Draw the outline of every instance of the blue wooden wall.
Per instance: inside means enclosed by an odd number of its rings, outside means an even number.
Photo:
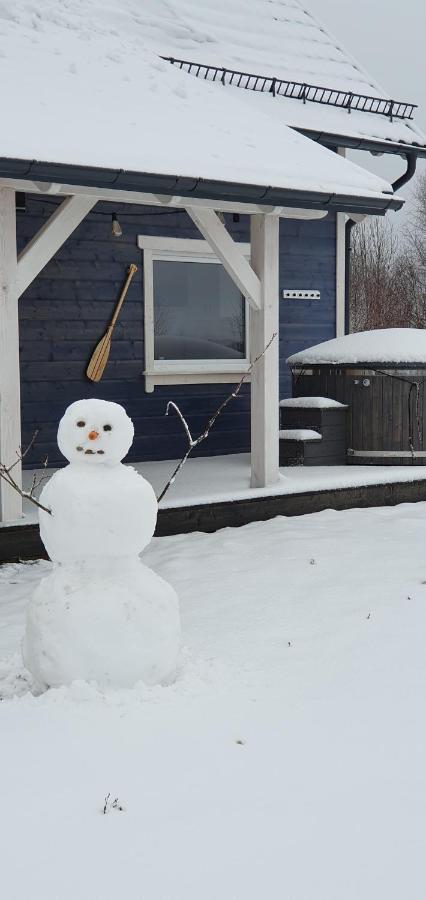
[[[142,255],[136,244],[138,234],[200,238],[185,212],[99,203],[20,299],[20,337],[23,445],[27,445],[36,428],[39,434],[25,465],[36,466],[48,455],[49,465],[64,464],[56,445],[57,424],[67,405],[76,399],[95,396],[122,403],[134,421],[136,436],[129,459],[140,460],[176,458],[186,446],[178,418],[164,416],[167,399],[178,402],[196,433],[230,390],[228,385],[158,386],[152,394],[146,394],[144,386]],[[285,359],[290,353],[335,335],[335,221],[334,217],[315,222],[281,221],[280,288],[309,288],[321,290],[321,301],[280,300],[280,397],[291,394],[290,378]],[[199,452],[207,456],[249,450],[249,388],[245,386],[239,398],[228,406]],[[115,330],[109,362],[102,381],[95,386],[85,378],[85,370],[92,351],[109,321],[129,262],[136,262],[139,268],[128,294]],[[17,215],[18,247],[22,248],[54,210],[56,201],[27,197],[26,211]],[[248,240],[248,218],[242,216],[237,224],[228,216],[227,224],[236,239]],[[123,228],[123,236],[117,239],[111,235],[111,214],[115,209]]]
[[[291,354],[321,342],[335,337],[336,311],[336,293],[335,289],[336,269],[336,214],[329,214],[325,219],[314,221],[281,220],[280,237],[280,391],[280,399],[291,396],[291,380],[290,371],[285,361]],[[320,300],[282,300],[282,289],[296,289],[319,290],[322,294]]]

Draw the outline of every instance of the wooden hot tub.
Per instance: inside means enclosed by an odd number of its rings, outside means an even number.
[[[390,329],[379,331],[360,333],[329,341],[292,356],[288,361],[292,371],[293,397],[316,396],[329,397],[348,406],[346,438],[347,463],[359,465],[426,465],[426,331],[418,329]]]

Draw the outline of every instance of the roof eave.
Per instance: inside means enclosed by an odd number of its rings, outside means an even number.
[[[426,159],[426,146],[414,143],[410,144],[403,142],[395,142],[382,140],[375,140],[371,138],[364,138],[348,135],[302,128],[291,126],[299,133],[319,143],[332,147],[345,147],[349,149],[369,151],[376,154],[383,153],[405,155],[410,152]]]
[[[390,193],[376,196],[356,196],[346,194],[293,190],[269,186],[210,180],[202,178],[137,172],[120,169],[110,169],[18,159],[0,158],[0,178],[63,184],[120,191],[136,191],[209,200],[223,200],[275,206],[289,206],[299,208],[361,213],[365,214],[384,215],[388,209],[399,210],[405,201]]]

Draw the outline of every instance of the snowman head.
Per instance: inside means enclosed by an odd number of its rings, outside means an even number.
[[[67,409],[59,424],[58,433],[58,445],[61,452],[70,463],[98,464],[111,465],[118,464],[126,455],[132,443],[134,435],[134,428],[132,422],[121,405],[98,399],[87,399],[74,402]]]

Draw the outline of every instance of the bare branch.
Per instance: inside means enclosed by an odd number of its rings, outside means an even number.
[[[162,500],[169,489],[174,482],[178,474],[182,468],[189,456],[193,448],[194,447],[190,446],[183,457],[178,464],[172,474],[166,485],[158,498],[158,503]]]
[[[28,500],[40,509],[52,515],[51,509],[45,506],[38,501],[34,495],[34,493],[49,476],[45,474],[39,477],[34,473],[29,491],[24,491],[11,473],[17,464],[23,460],[33,445],[39,431],[35,431],[30,442],[24,451],[20,448],[16,452],[18,457],[9,467],[0,462],[0,477],[14,490],[24,499]],[[47,457],[42,467],[47,470]]]
[[[191,434],[188,424],[179,407],[172,401],[167,402],[166,415],[168,415],[170,406],[174,409],[182,422],[188,442],[188,447],[184,455],[176,467],[167,483],[158,497],[158,503],[162,500],[186,462],[193,449],[206,440],[210,432],[216,421],[230,401],[237,397],[243,385],[252,372],[255,366],[265,354],[278,335],[275,331],[262,351],[252,362],[249,367],[233,390],[222,402],[207,422],[205,427],[198,437],[194,439]]]
[[[172,401],[168,401],[165,415],[168,416],[170,407],[172,407],[180,418],[186,433],[189,445],[192,447],[193,443],[193,439],[187,422],[178,406]]]
[[[32,447],[35,441],[38,434],[38,430],[36,430],[33,435],[28,445],[24,451],[20,448],[16,450],[16,454],[17,458],[16,458],[15,462],[8,467],[8,472],[12,471],[18,463],[23,461],[23,460],[29,451]]]

